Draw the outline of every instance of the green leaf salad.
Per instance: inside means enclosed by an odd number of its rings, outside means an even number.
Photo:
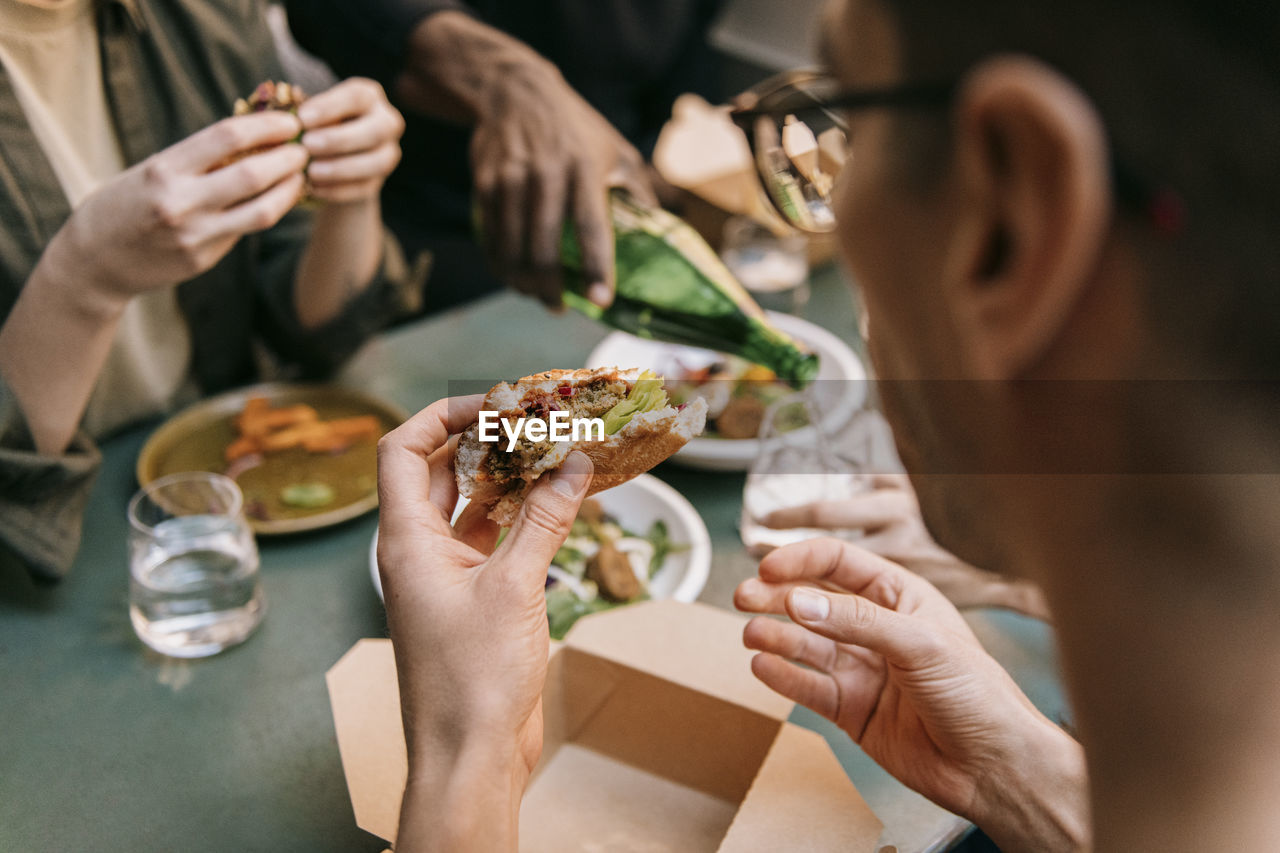
[[[684,550],[689,546],[671,541],[666,522],[657,520],[642,534],[626,530],[612,517],[604,513],[596,501],[588,500],[584,505],[565,543],[556,554],[548,571],[546,598],[550,634],[553,639],[562,639],[577,620],[586,615],[647,598],[649,582],[661,571],[668,556]],[[604,552],[611,549],[624,556],[638,583],[638,592],[623,600],[610,594],[607,575],[602,575],[600,564]]]

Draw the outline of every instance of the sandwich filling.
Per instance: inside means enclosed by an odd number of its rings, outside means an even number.
[[[584,382],[548,381],[535,383],[527,389],[518,406],[501,411],[500,418],[514,422],[517,418],[536,418],[549,421],[552,412],[564,411],[570,420],[599,418],[603,421],[605,436],[614,435],[626,426],[638,414],[667,407],[667,396],[662,386],[662,380],[651,371],[644,371],[632,383],[620,370],[607,373],[599,374]],[[482,471],[490,481],[520,487],[549,468],[559,464],[572,448],[566,442],[552,442],[550,438],[534,441],[522,432],[511,449],[496,445],[490,451]]]

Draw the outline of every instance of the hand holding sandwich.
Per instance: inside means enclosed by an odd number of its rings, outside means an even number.
[[[0,330],[0,371],[24,412],[36,450],[57,456],[69,446],[106,359],[119,321],[131,299],[140,294],[174,286],[215,266],[244,234],[272,226],[293,207],[302,190],[306,151],[290,141],[301,131],[296,116],[273,112],[227,118],[157,153],[125,171],[86,198],[49,243]]]
[[[175,286],[213,268],[246,235],[273,227],[294,207],[304,191],[309,158],[314,159],[313,196],[335,202],[317,213],[309,241],[298,263],[293,300],[301,326],[315,329],[334,318],[375,277],[384,244],[377,191],[399,158],[400,116],[371,81],[349,80],[299,106],[300,93],[288,86],[286,103],[221,120],[130,167],[87,197],[50,241],[0,331],[0,371],[23,409],[36,450],[49,455],[61,454],[70,443],[105,362],[118,323],[129,301],[142,293]],[[303,140],[316,150],[296,142],[305,129],[321,136]],[[80,342],[68,350],[67,340]]]
[[[80,298],[102,312],[118,311],[134,294],[175,285],[212,268],[245,234],[271,227],[293,207],[302,190],[307,151],[291,142],[302,130],[297,117],[278,111],[226,118],[161,151],[125,171],[90,195],[53,239],[40,264],[51,263],[65,282],[74,282]]]
[[[494,551],[498,528],[479,504],[464,511],[454,526],[449,523],[458,499],[452,463],[458,435],[476,421],[483,400],[477,397],[440,400],[385,437],[379,446],[380,529],[378,559],[396,657],[410,771],[396,849],[515,850],[519,802],[542,747],[541,698],[549,648],[544,589],[547,565],[564,541],[591,482],[592,464],[584,454],[574,453],[529,492],[503,543]]]

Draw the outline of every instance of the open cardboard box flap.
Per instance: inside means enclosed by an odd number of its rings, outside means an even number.
[[[522,851],[582,850],[638,851],[873,850],[882,828],[819,734],[785,722],[793,704],[761,685],[749,672],[750,653],[741,645],[742,617],[715,608],[664,601],[643,603],[586,617],[577,623],[561,646],[553,645],[544,695],[544,752],[528,789],[521,814]],[[394,840],[407,769],[393,653],[388,640],[361,640],[329,672],[327,678],[340,750],[358,826],[385,839]]]

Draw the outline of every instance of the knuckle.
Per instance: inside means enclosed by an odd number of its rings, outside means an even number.
[[[186,258],[193,261],[198,261],[200,257],[203,241],[195,232],[189,229],[182,229],[175,234],[174,243],[178,251]]]
[[[477,173],[474,178],[474,188],[477,195],[481,197],[491,196],[497,186],[492,173],[487,172]]]
[[[839,514],[835,507],[828,503],[817,503],[807,508],[811,518],[803,520],[807,522],[812,522],[813,526],[825,528],[835,527],[839,519]]]
[[[922,660],[931,660],[940,658],[946,655],[951,644],[937,631],[931,627],[921,626],[914,640],[913,646]]]
[[[215,141],[219,147],[232,151],[238,151],[248,146],[249,140],[248,132],[244,129],[243,122],[239,122],[232,119],[224,119],[213,127],[212,132]]]
[[[157,224],[166,229],[175,230],[180,228],[185,220],[185,211],[174,194],[170,193],[163,193],[153,198],[150,206],[153,219]]]
[[[145,185],[155,190],[164,191],[172,181],[172,172],[165,163],[163,158],[157,157],[151,157],[142,164],[141,175]]]
[[[252,212],[249,218],[249,226],[251,230],[258,231],[268,228],[274,224],[278,220],[280,213],[275,209],[266,205],[261,205]]]
[[[398,428],[387,433],[380,438],[377,443],[376,448],[377,455],[380,459],[395,452],[400,447],[401,441],[401,437],[396,434],[401,430]]]
[[[237,187],[246,193],[258,191],[269,185],[271,177],[266,166],[261,162],[261,158],[253,158],[244,160],[236,164],[235,182]]]
[[[533,177],[542,187],[551,187],[565,184],[566,170],[563,162],[557,157],[551,157],[541,161],[532,168]]]
[[[544,500],[525,501],[525,523],[533,529],[549,535],[558,537],[567,536],[572,523],[572,517],[566,517],[566,513],[562,512],[559,502]]]
[[[522,164],[517,162],[512,162],[503,166],[499,173],[499,180],[502,186],[507,189],[512,189],[523,187],[526,181],[527,171],[526,167]]]
[[[844,606],[838,610],[843,616],[842,622],[850,628],[861,631],[873,630],[879,619],[878,609],[870,602],[857,596],[849,595],[836,600],[843,602]]]
[[[364,77],[355,77],[350,79],[353,88],[366,95],[381,98],[385,97],[383,87],[376,81],[370,78]]]
[[[390,144],[387,148],[384,158],[386,161],[388,171],[393,170],[400,162],[402,158],[402,150],[400,146],[395,144]]]

